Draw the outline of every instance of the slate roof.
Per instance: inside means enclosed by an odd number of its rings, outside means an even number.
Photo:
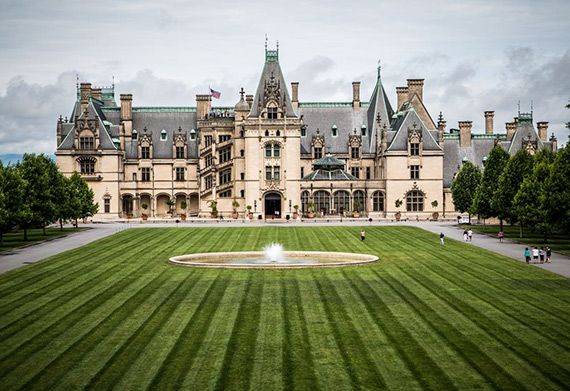
[[[295,111],[294,111],[283,74],[278,61],[274,58],[268,58],[266,53],[266,60],[256,92],[250,114],[251,117],[259,117],[259,101],[264,97],[265,83],[270,81],[272,75],[280,84],[280,95],[285,97],[284,101],[287,117],[296,117]]]
[[[413,129],[415,123],[416,129],[421,129],[422,134],[423,150],[429,150],[442,151],[437,140],[437,132],[430,132],[423,123],[414,109],[410,107],[402,117],[402,120],[395,122],[396,127],[392,128],[395,133],[392,140],[391,140],[387,149],[389,151],[403,151],[408,149],[408,129]]]

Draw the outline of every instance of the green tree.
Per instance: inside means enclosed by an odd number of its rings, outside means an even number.
[[[470,212],[472,208],[474,198],[481,180],[481,173],[479,167],[468,161],[463,164],[461,169],[457,174],[452,183],[451,188],[454,206],[462,213]]]
[[[70,189],[71,197],[70,202],[74,209],[73,215],[69,217],[76,220],[76,227],[77,225],[77,219],[92,216],[98,212],[99,204],[94,202],[94,195],[93,191],[81,177],[77,172],[74,172],[70,178]]]
[[[568,142],[565,147],[556,153],[550,174],[546,179],[545,183],[544,206],[548,216],[548,222],[554,225],[555,229],[560,229],[568,233],[570,232],[570,146]]]
[[[16,171],[12,165],[3,166],[0,160],[0,248],[3,243],[3,235],[20,221],[24,209],[23,198],[23,193],[24,183],[17,170]]]
[[[498,187],[499,179],[509,159],[509,155],[499,144],[491,150],[487,159],[480,184],[477,190],[473,205],[473,211],[484,219],[498,216],[499,212],[493,208],[491,202]]]
[[[533,164],[533,157],[526,150],[522,149],[510,158],[503,172],[499,178],[498,187],[491,202],[492,209],[498,212],[498,217],[502,220],[507,220],[512,224],[517,221],[516,214],[513,209],[513,205],[514,199],[523,182],[524,178],[532,174]],[[522,224],[521,226],[521,238],[522,236]]]

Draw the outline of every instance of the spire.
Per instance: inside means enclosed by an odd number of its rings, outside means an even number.
[[[268,39],[266,34],[265,41],[265,61],[268,62],[278,62],[279,44],[277,40],[276,50],[268,50]]]

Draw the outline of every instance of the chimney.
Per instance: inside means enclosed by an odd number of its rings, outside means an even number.
[[[253,95],[246,95],[246,101],[248,104],[250,108],[251,109],[253,102]]]
[[[207,94],[209,95],[203,94],[205,95],[196,95],[197,107],[197,118],[200,120],[206,119],[208,114],[211,110],[211,95]]]
[[[80,86],[80,98],[81,112],[83,112],[87,107],[91,94],[91,83],[81,83]]]
[[[57,123],[57,147],[58,145],[58,148],[62,141],[62,129],[63,119],[61,115],[60,116]]]
[[[91,89],[91,96],[96,99],[101,100],[102,100],[102,92],[101,88],[95,88]]]
[[[464,148],[466,147],[470,147],[471,145],[471,139],[472,121],[459,121],[460,139],[460,147]]]
[[[505,124],[507,136],[507,141],[513,140],[512,139],[514,134],[517,126],[515,122],[511,122]]]
[[[423,91],[424,79],[407,79],[409,95],[410,99],[412,97],[414,93],[416,93],[422,102],[423,100]]]
[[[120,95],[121,107],[121,121],[131,121],[132,119],[132,94],[122,94]]]
[[[354,112],[355,111],[360,111],[360,82],[354,82],[352,83],[353,89],[353,101],[352,103]]]
[[[494,117],[494,111],[486,111],[484,112],[485,118],[485,134],[493,134],[494,130],[494,125],[493,121]]]
[[[550,123],[546,122],[537,122],[538,131],[539,137],[542,141],[547,141],[548,124]]]
[[[408,87],[396,87],[397,97],[397,111],[399,111],[404,103],[408,100]]]
[[[552,148],[552,152],[556,152],[557,150],[557,139],[554,134],[553,132],[550,139],[550,140]]]
[[[293,82],[291,83],[292,91],[292,105],[295,111],[299,110],[298,109],[298,102],[299,104],[298,97],[298,92],[299,82]]]

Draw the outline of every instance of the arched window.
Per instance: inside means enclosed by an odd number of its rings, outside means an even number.
[[[280,146],[278,144],[274,144],[273,148],[274,150],[274,155],[272,156],[279,157],[280,155]]]
[[[328,214],[330,209],[330,194],[325,191],[321,190],[316,192],[313,195],[313,199],[315,203],[315,211],[318,212],[323,212]]]
[[[375,192],[374,192],[372,197],[373,203],[373,211],[376,212],[383,212],[384,210],[384,203],[385,205],[384,199],[384,195],[381,191],[377,191]]]
[[[423,211],[424,207],[424,194],[417,190],[413,190],[407,193],[406,200],[406,210],[409,212],[419,212]]]
[[[265,148],[266,150],[266,157],[271,157],[271,144],[267,144]]]
[[[268,137],[269,136],[269,132],[267,129],[265,132],[265,136]]]
[[[340,214],[346,211],[350,211],[350,196],[349,192],[345,191],[338,191],[334,193],[333,200],[334,208],[336,212]]]
[[[307,212],[308,210],[309,193],[308,191],[304,191],[301,195],[301,209],[303,212]]]
[[[353,204],[353,211],[357,210],[357,211],[361,212],[365,210],[364,193],[361,191],[355,191],[353,195],[354,199]],[[359,205],[356,209],[355,204]]]
[[[277,130],[276,132],[276,136],[279,137],[280,135],[280,130]]]

